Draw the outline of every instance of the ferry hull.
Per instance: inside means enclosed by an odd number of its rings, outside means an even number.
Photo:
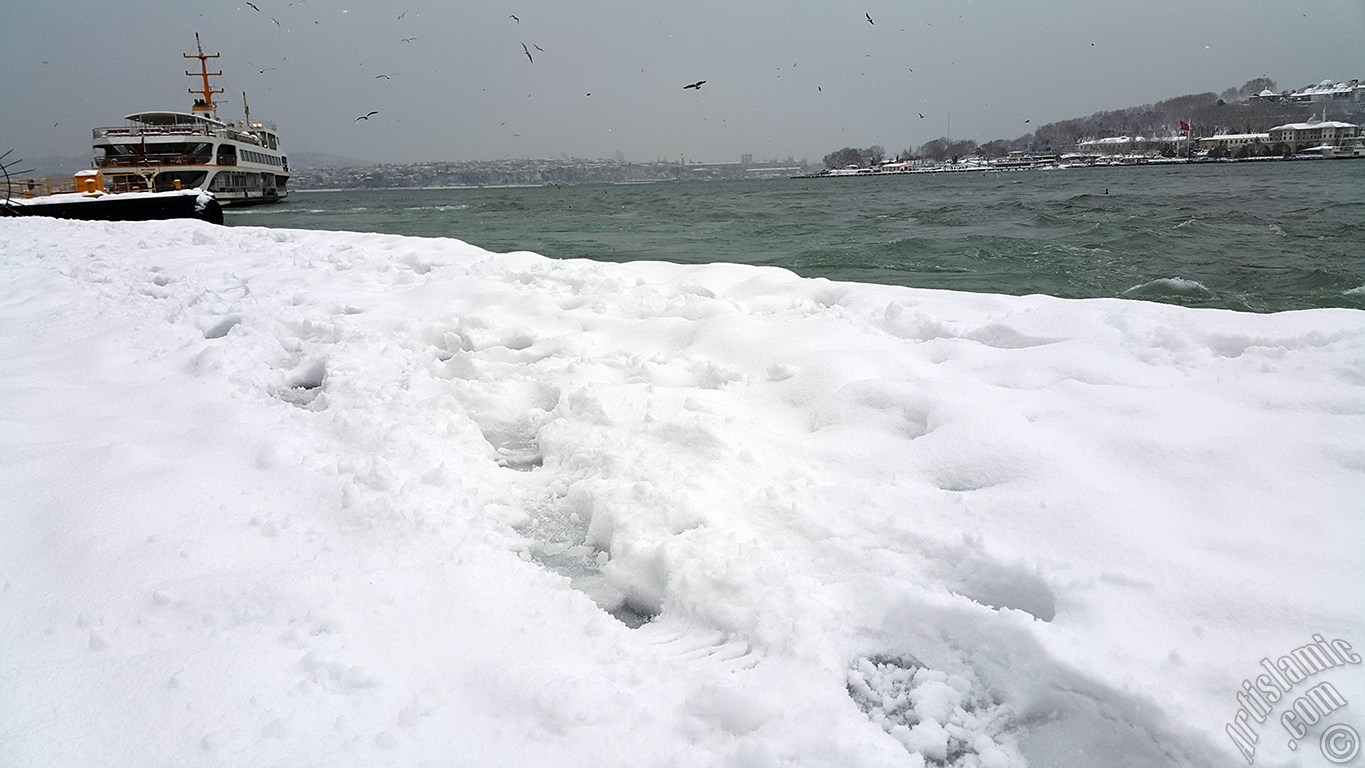
[[[137,221],[191,218],[221,225],[224,221],[222,207],[214,198],[192,191],[167,193],[109,194],[93,197],[76,194],[67,194],[12,201],[0,208],[6,214],[20,216],[39,216],[70,219],[110,221]]]

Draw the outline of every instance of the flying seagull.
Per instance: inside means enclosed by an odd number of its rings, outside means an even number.
[[[869,24],[875,25],[875,23],[870,15],[871,14],[865,14],[867,20]]]
[[[248,1],[247,0],[246,4],[258,12],[260,12],[260,9],[254,4]]]
[[[400,42],[408,43],[412,42],[418,39],[419,38],[413,37],[409,38],[403,38]]]
[[[530,62],[533,64],[534,60],[527,47],[524,43],[521,43],[525,54]]]
[[[361,120],[368,120],[372,116],[379,113],[378,111],[371,111],[366,114],[356,118],[354,122],[358,122]]]
[[[926,117],[921,113],[917,113],[920,119],[924,119]]]
[[[702,80],[683,86],[684,89],[690,89],[699,90],[706,81]]]
[[[382,78],[387,80],[388,79],[392,79],[392,77],[402,73],[393,73],[392,75],[388,74],[381,74],[374,76],[374,79],[378,79]]]
[[[405,11],[400,14],[397,18],[397,20],[401,20],[407,15],[408,11],[405,10]]]
[[[509,14],[509,18],[513,19],[515,21],[519,24],[520,20],[517,16],[513,14]]]
[[[533,44],[533,46],[537,51],[544,52],[544,49],[539,46],[540,45]]]

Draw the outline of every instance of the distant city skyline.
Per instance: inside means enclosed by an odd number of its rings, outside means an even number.
[[[120,124],[124,115],[143,110],[190,110],[190,59],[197,31],[217,70],[221,117],[239,120],[245,91],[254,119],[274,122],[290,153],[324,153],[381,163],[514,157],[733,160],[741,157],[815,159],[842,147],[882,145],[890,156],[936,138],[1013,139],[1045,123],[1197,92],[1220,91],[1265,75],[1282,89],[1365,76],[1365,4],[1354,0],[1119,3],[1060,0],[1044,6],[975,0],[908,5],[880,0],[862,4],[760,1],[736,6],[708,0],[651,7],[615,0],[573,6],[542,0],[450,4],[426,0],[384,6],[320,0],[266,0],[212,4],[141,0],[112,4],[72,0],[45,4],[13,4],[0,31],[0,148],[28,158],[89,155],[91,128]]]

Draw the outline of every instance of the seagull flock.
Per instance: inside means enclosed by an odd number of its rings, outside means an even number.
[[[534,43],[529,46],[524,42],[519,42],[522,52],[530,65],[535,65],[535,58],[531,51],[532,47],[539,53],[545,53],[545,49]],[[681,86],[685,90],[700,91],[708,80],[698,80]],[[372,110],[355,118],[354,122],[368,121],[372,117],[379,114],[379,110]],[[385,73],[375,75],[373,79],[391,80],[401,73]],[[265,14],[259,6],[249,0],[244,0],[245,4],[258,13]],[[508,14],[507,18],[517,25],[521,25],[521,18],[515,14]],[[870,25],[875,26],[876,22],[870,13],[864,13],[864,20]],[[400,43],[409,44],[416,42],[419,38],[415,37],[400,38]],[[405,10],[398,14],[396,19],[401,22],[410,12]],[[304,4],[309,0],[295,0],[287,5],[292,6]],[[258,68],[260,74],[274,70],[274,67]],[[281,23],[273,17],[267,17],[279,27]],[[823,87],[817,84],[817,92],[823,93]],[[925,118],[924,113],[916,113],[921,120]],[[590,97],[592,93],[587,91],[586,96]],[[1031,121],[1025,120],[1026,125]]]

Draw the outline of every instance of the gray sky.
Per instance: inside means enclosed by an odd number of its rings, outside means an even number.
[[[984,140],[1017,137],[1038,124],[1200,91],[1219,91],[1264,74],[1285,88],[1365,76],[1365,3],[1360,0],[1038,0],[927,0],[915,3],[887,0],[690,0],[686,2],[525,0],[292,0],[201,2],[194,0],[0,0],[0,150],[31,158],[88,154],[92,127],[117,125],[135,110],[189,110],[188,53],[199,31],[206,53],[220,53],[222,117],[238,120],[245,89],[255,119],[276,122],[288,152],[325,152],[379,162],[569,156],[717,160],[820,157],[843,146],[883,145],[891,154],[940,136]],[[698,92],[681,88],[696,80],[708,81]],[[357,124],[354,118],[371,110],[380,114]]]

